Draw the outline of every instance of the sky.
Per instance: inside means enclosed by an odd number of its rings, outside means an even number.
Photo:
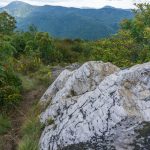
[[[130,8],[134,8],[134,5],[132,4],[137,3],[146,2],[150,2],[150,0],[19,0],[25,2],[26,2],[33,5],[40,5],[38,6],[45,5],[52,5],[61,6],[72,7],[76,7],[80,8],[83,7],[87,8],[85,7],[94,8],[99,8],[103,7],[107,5],[119,8],[123,8],[127,9]],[[5,6],[9,3],[13,1],[17,1],[15,0],[0,0],[0,6]]]

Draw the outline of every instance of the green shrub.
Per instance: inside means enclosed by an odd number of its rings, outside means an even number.
[[[27,74],[32,73],[38,71],[38,70],[42,64],[42,63],[39,57],[33,56],[34,57],[30,56],[26,56],[22,55],[18,61],[17,59],[15,63],[14,64],[15,69],[16,67],[16,71],[25,75],[29,75]]]
[[[18,103],[21,99],[21,94],[22,86],[21,81],[18,77],[18,76],[14,74],[14,72],[9,70],[5,70],[3,67],[0,71],[0,109],[6,109],[11,108],[14,104],[18,104]]]

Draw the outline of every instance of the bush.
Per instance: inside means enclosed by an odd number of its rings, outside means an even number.
[[[12,71],[3,69],[2,67],[0,70],[0,109],[6,109],[11,108],[14,104],[18,104],[18,103],[21,99],[21,94],[22,86],[21,81]]]
[[[14,54],[14,57],[18,58],[16,57],[18,57],[25,52],[25,48],[26,44],[23,34],[24,33],[17,33],[13,35],[12,38],[11,43],[12,45],[16,50]]]
[[[39,57],[34,56],[32,57],[33,56],[29,57],[31,56],[26,56],[22,55],[20,58],[20,60],[16,60],[14,67],[16,68],[16,71],[22,73],[26,75],[30,73],[36,72],[40,67],[42,64],[42,63]]]

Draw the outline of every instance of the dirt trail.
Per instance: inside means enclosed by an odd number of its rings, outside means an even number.
[[[29,111],[32,107],[40,98],[43,94],[45,92],[46,88],[42,86],[38,86],[37,89],[27,92],[23,93],[23,99],[20,104],[19,106],[14,106],[13,112],[11,112],[10,116],[12,124],[12,128],[10,132],[8,134],[4,135],[3,139],[4,143],[3,142],[4,148],[3,150],[16,150],[19,140],[21,137],[20,131],[21,127],[23,124]]]
[[[14,106],[14,111],[9,114],[12,123],[12,127],[11,131],[8,132],[8,134],[4,135],[1,140],[1,136],[0,138],[0,142],[2,139],[4,148],[2,150],[17,150],[17,146],[19,141],[21,138],[20,130],[25,120],[28,113],[34,104],[39,100],[46,90],[47,88],[43,86],[37,86],[36,89],[32,90],[28,92],[24,92],[23,95],[23,99],[20,103],[19,106]],[[50,80],[54,81],[56,78],[65,68],[64,68],[60,66],[56,66],[51,68],[52,74],[52,79]],[[73,65],[66,69],[74,70],[76,67],[76,65]],[[1,150],[1,148],[0,146],[0,150]]]

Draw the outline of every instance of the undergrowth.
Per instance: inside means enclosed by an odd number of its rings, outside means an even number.
[[[8,131],[11,127],[11,121],[9,120],[10,119],[3,115],[0,115],[0,135],[2,135],[8,132]]]
[[[29,113],[21,129],[21,133],[22,137],[18,145],[18,150],[39,150],[39,139],[42,131],[44,127],[44,125],[40,123],[39,119],[40,109],[39,105],[37,104],[34,106],[33,107],[29,112]]]

